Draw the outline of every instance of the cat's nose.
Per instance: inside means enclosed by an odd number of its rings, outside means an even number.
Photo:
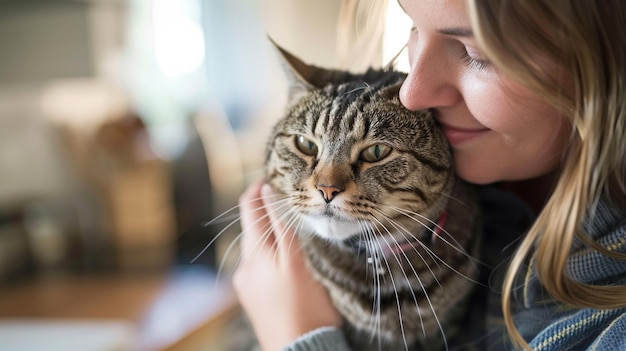
[[[317,188],[320,192],[326,203],[330,203],[336,195],[337,195],[343,190],[339,188],[334,186],[319,186],[318,184]]]

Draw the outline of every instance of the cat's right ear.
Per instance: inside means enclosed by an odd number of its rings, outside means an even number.
[[[288,98],[290,103],[298,99],[312,90],[316,88],[315,82],[320,69],[317,67],[307,64],[277,44],[269,37],[267,37],[277,52],[283,71],[288,79]]]

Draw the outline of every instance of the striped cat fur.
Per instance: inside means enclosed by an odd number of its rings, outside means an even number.
[[[267,181],[277,195],[275,201],[285,224],[297,231],[311,270],[328,291],[335,305],[345,320],[346,335],[355,350],[434,350],[447,348],[446,340],[458,331],[455,325],[462,314],[478,272],[476,259],[480,240],[480,223],[476,195],[472,188],[455,177],[452,157],[445,137],[429,111],[409,111],[400,104],[398,92],[405,75],[399,72],[372,69],[362,74],[324,69],[307,64],[277,46],[289,83],[288,107],[285,114],[275,125],[268,142],[265,161]]]

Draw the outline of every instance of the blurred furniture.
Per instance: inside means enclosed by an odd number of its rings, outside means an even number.
[[[68,340],[74,340],[73,345],[78,345],[82,342],[91,343],[90,348],[79,350],[120,351],[158,351],[223,350],[222,346],[225,340],[220,340],[220,332],[239,311],[238,305],[228,282],[218,280],[211,270],[198,266],[178,267],[163,274],[129,275],[114,274],[104,275],[70,276],[30,281],[0,291],[0,336],[12,335],[12,339],[0,337],[0,349],[41,350],[70,350]],[[36,348],[44,343],[46,348]]]

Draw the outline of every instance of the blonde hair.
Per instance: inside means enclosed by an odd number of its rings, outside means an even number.
[[[564,0],[542,1],[469,1],[469,11],[475,36],[484,52],[501,73],[518,81],[538,94],[569,118],[572,126],[571,139],[564,156],[558,182],[546,205],[524,239],[510,265],[505,282],[502,304],[508,331],[516,345],[529,348],[513,324],[511,295],[516,275],[531,251],[538,276],[543,286],[553,298],[574,307],[605,309],[626,307],[626,289],[622,286],[600,286],[584,284],[567,277],[566,265],[575,237],[606,255],[624,259],[626,255],[616,253],[593,242],[583,231],[582,224],[585,219],[592,216],[600,197],[604,196],[618,206],[626,207],[626,2],[619,0],[593,1]],[[564,84],[572,86],[574,90],[564,89]],[[555,72],[563,72],[559,77]]]
[[[339,61],[339,69],[344,69],[358,71],[363,71],[369,67],[380,67],[382,63],[382,50],[384,30],[384,21],[387,4],[387,0],[344,0],[340,10],[337,31],[337,49]]]
[[[566,265],[575,238],[605,254],[620,259],[626,259],[626,255],[617,253],[594,242],[583,231],[583,220],[593,217],[595,207],[602,195],[621,209],[626,206],[626,2],[619,0],[589,1],[570,0],[525,1],[467,0],[474,34],[485,54],[503,75],[516,80],[539,95],[569,118],[572,126],[572,134],[563,158],[558,181],[548,201],[525,237],[512,260],[503,287],[502,307],[507,328],[513,342],[519,347],[530,348],[513,323],[511,296],[518,272],[532,251],[534,265],[541,283],[554,299],[574,307],[605,309],[626,307],[626,289],[622,286],[589,285],[574,280],[567,276]],[[355,0],[346,0],[342,20],[356,14]],[[340,45],[348,49],[349,36],[345,34],[346,27],[340,27],[344,34]],[[380,26],[372,24],[376,31],[380,30]]]

